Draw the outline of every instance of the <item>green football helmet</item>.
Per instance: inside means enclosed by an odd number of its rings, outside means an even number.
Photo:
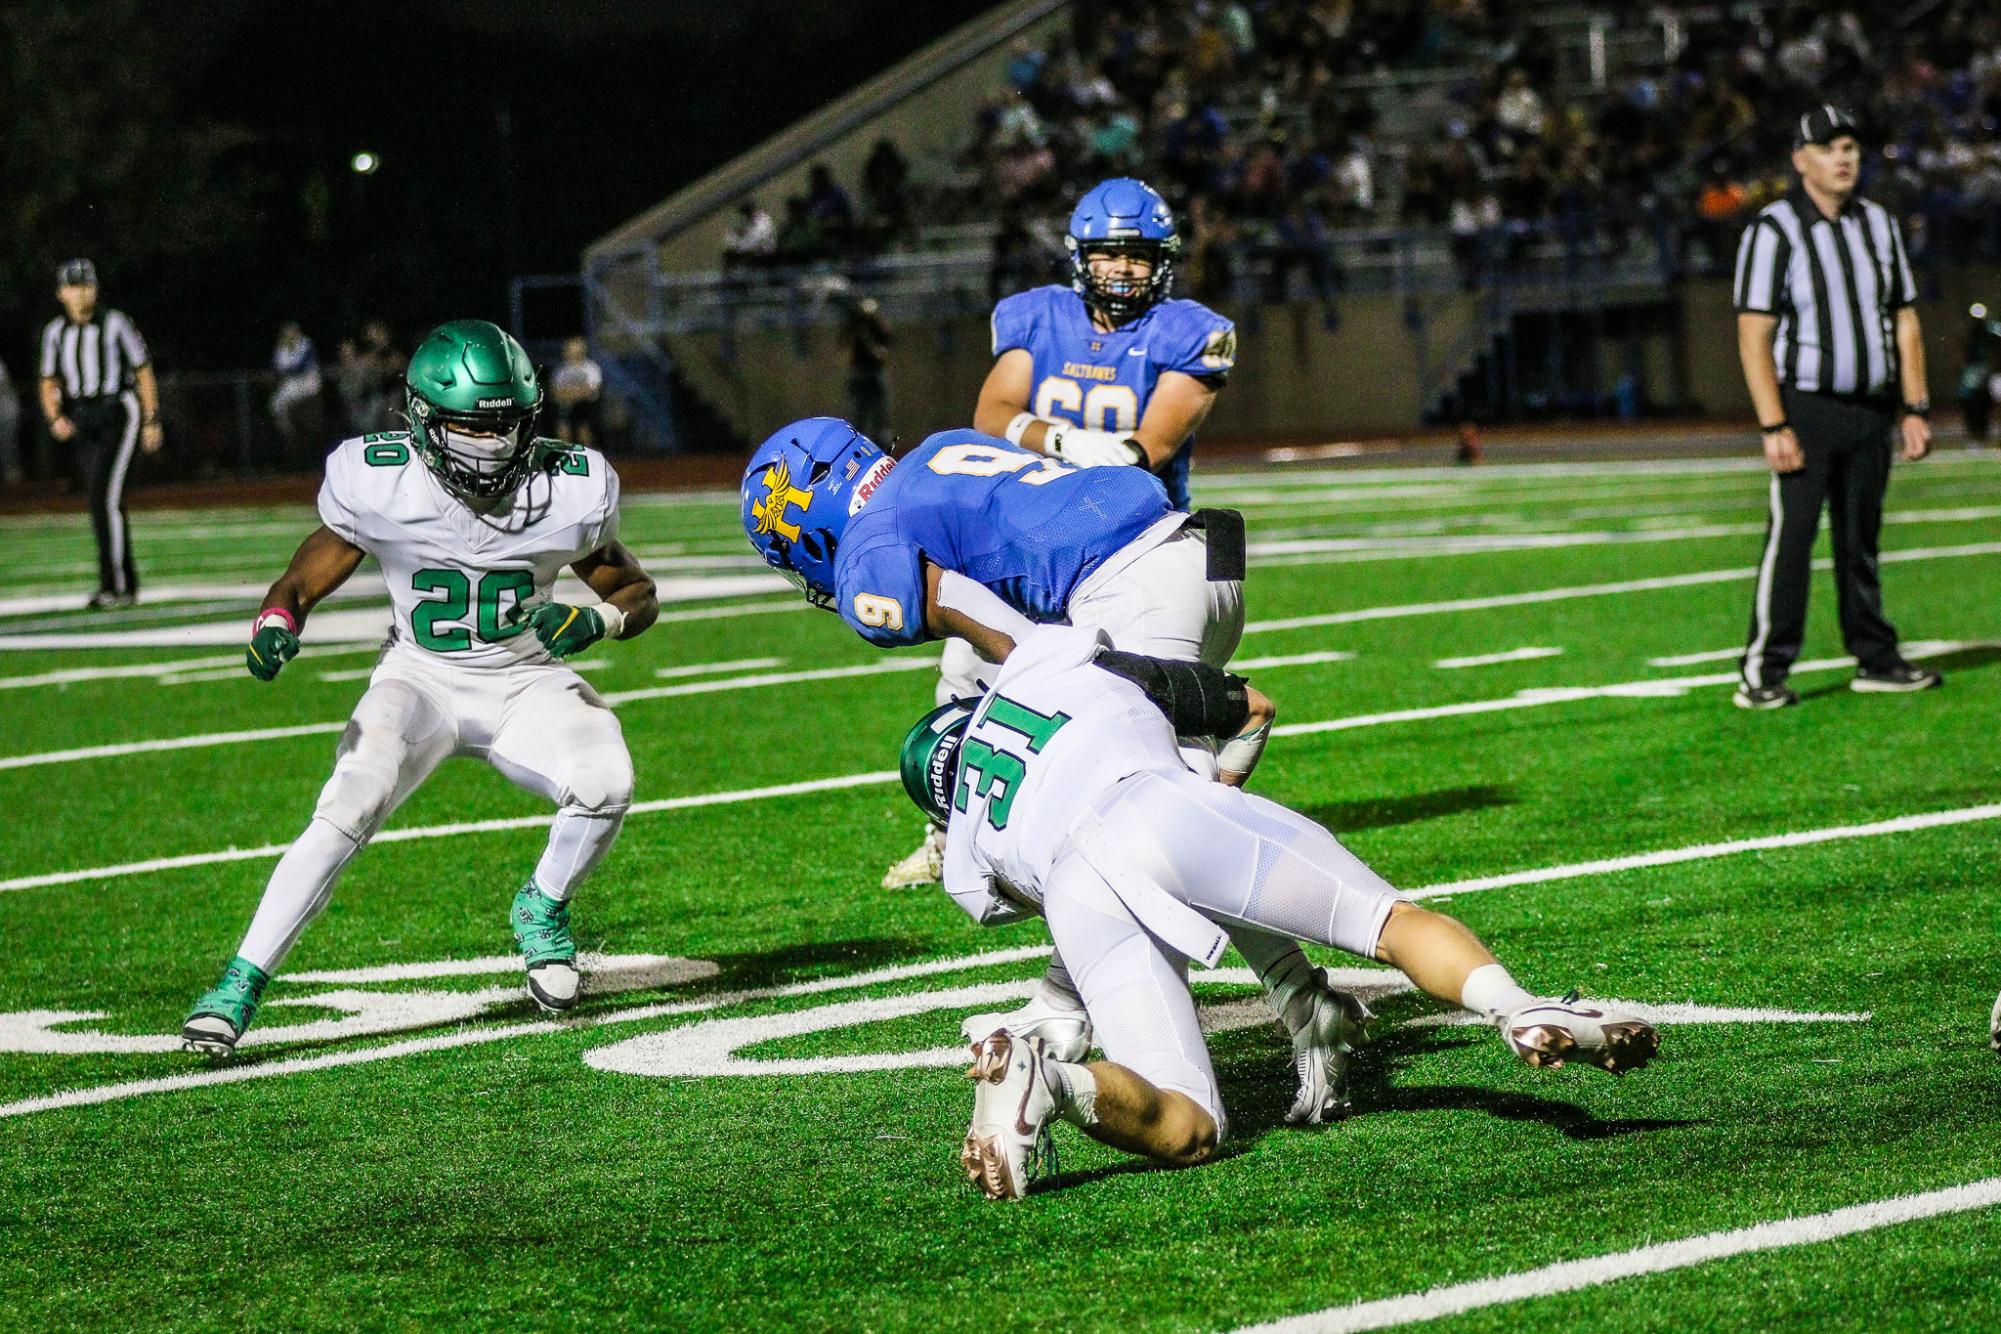
[[[900,776],[907,795],[937,826],[946,825],[950,813],[959,752],[978,705],[978,700],[955,700],[930,711],[912,727],[901,745],[899,759]]]
[[[545,396],[536,371],[523,346],[497,325],[481,320],[457,320],[438,326],[425,337],[411,358],[406,373],[406,410],[419,456],[447,487],[466,496],[488,498],[512,494],[531,473],[548,464],[532,430]]]

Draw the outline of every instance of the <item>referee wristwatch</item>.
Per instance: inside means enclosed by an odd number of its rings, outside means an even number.
[[[1912,402],[1905,402],[1902,406],[1902,415],[1915,417],[1928,420],[1931,414],[1931,405],[1929,397]]]

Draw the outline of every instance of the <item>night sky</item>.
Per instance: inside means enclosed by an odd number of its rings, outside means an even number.
[[[452,314],[505,318],[506,280],[515,273],[573,271],[588,241],[988,7],[979,0],[920,5],[904,0],[843,0],[838,4],[735,0],[649,5],[592,0],[422,0],[273,4],[252,0],[186,0],[127,8],[129,40],[147,42],[176,103],[168,113],[179,128],[222,135],[217,190],[241,201],[241,223],[190,239],[187,255],[151,266],[119,262],[120,225],[84,201],[39,246],[96,254],[109,301],[129,309],[161,351],[163,368],[262,364],[278,320],[298,317],[327,347],[361,318],[379,314],[405,334]],[[43,293],[6,301],[34,320],[54,312]],[[359,179],[347,163],[361,149],[381,154],[379,172]]]

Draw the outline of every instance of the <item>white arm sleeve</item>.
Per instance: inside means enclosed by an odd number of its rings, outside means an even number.
[[[1035,625],[985,586],[954,571],[942,570],[936,594],[939,607],[954,610],[991,629],[1006,635],[1018,643],[1034,631]]]

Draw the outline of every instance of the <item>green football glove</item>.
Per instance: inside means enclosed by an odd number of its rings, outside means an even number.
[[[542,645],[556,658],[563,659],[579,654],[604,637],[606,633],[605,621],[596,609],[552,602],[539,605],[527,613],[526,622]]]
[[[262,681],[274,680],[285,663],[297,655],[300,650],[300,639],[282,623],[271,621],[257,629],[246,650],[246,665],[251,674]]]

